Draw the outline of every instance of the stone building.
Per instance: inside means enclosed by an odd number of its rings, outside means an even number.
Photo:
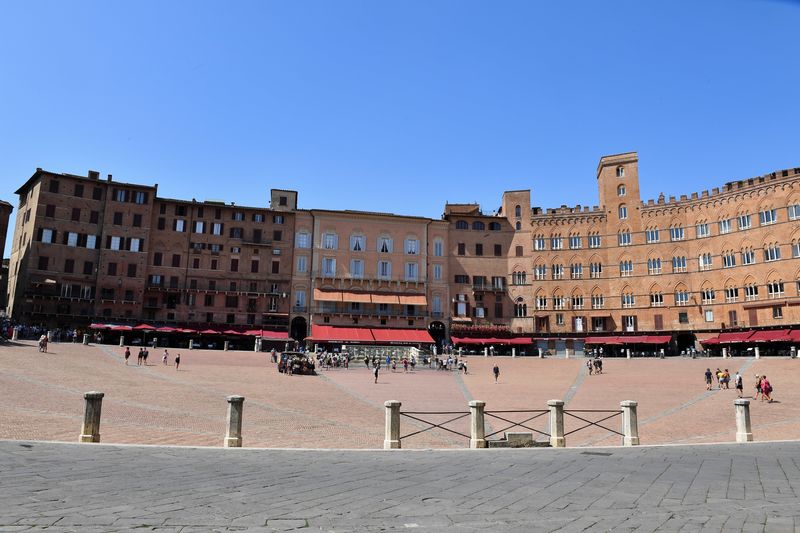
[[[672,339],[679,350],[730,328],[778,329],[800,324],[800,169],[790,169],[675,198],[641,199],[636,152],[602,157],[597,168],[598,206],[532,207],[530,190],[504,192],[499,209],[486,213],[476,204],[447,204],[440,219],[350,210],[299,209],[295,191],[272,190],[269,208],[157,197],[157,187],[101,179],[95,171],[85,177],[38,170],[20,189],[9,276],[9,312],[22,321],[55,324],[85,324],[92,320],[262,327],[290,332],[292,338],[321,340],[337,326],[356,336],[364,330],[427,330],[436,341],[445,341],[451,332],[476,336],[488,325],[505,334],[578,349],[587,336],[652,334]]]
[[[8,262],[4,255],[6,238],[8,231],[9,220],[13,207],[10,203],[0,200],[0,311],[4,311],[6,306],[7,294],[8,272]]]

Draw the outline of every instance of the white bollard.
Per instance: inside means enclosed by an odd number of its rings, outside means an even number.
[[[734,402],[735,407],[736,425],[737,429],[736,436],[736,442],[740,443],[753,441],[753,436],[751,426],[749,404],[749,400],[743,399],[736,399]]]
[[[755,358],[758,359],[760,358],[760,348],[757,346],[756,345],[754,352],[755,350]]]
[[[188,342],[188,348],[189,350],[193,350],[193,340],[190,339]]]
[[[229,341],[225,340],[227,341],[224,341],[223,349],[224,351],[228,351],[229,349]]]
[[[473,400],[469,402],[471,414],[471,427],[470,448],[487,448],[487,442],[485,439],[485,427],[484,414],[485,402]]]
[[[19,338],[19,331],[15,326],[12,331],[12,341],[17,341]]]
[[[631,351],[630,349],[626,349],[626,358],[629,359],[631,358]]]
[[[623,441],[623,446],[638,446],[639,444],[637,410],[638,402],[630,400],[620,402],[623,414],[623,432],[624,436]]]
[[[722,357],[724,360],[727,356],[727,349],[728,348],[724,347],[722,349]]]
[[[512,357],[516,357],[516,348],[514,347],[512,347]]]
[[[125,339],[123,335],[121,335],[120,338],[119,342],[119,346],[122,347],[126,344],[124,342],[125,340]]]
[[[401,402],[395,400],[385,401],[385,432],[384,449],[401,449],[400,434],[400,412]]]
[[[566,447],[564,432],[564,401],[554,399],[548,401],[547,404],[550,410],[550,443],[551,447]]]

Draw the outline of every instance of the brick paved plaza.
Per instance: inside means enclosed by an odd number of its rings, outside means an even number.
[[[123,364],[122,351],[119,347],[52,343],[48,354],[39,354],[33,341],[0,346],[0,439],[77,441],[83,414],[83,393],[92,389],[105,392],[101,431],[103,443],[221,446],[224,434],[227,394],[245,395],[243,433],[244,447],[380,448],[384,437],[384,400],[400,399],[403,411],[466,411],[468,399],[485,400],[487,410],[545,409],[548,398],[566,399],[568,409],[618,409],[620,400],[638,400],[641,444],[731,442],[735,439],[734,389],[706,391],[702,375],[705,368],[744,369],[746,396],[751,396],[754,373],[767,373],[775,389],[775,404],[751,403],[751,413],[755,441],[800,439],[800,360],[782,359],[606,359],[602,376],[587,376],[582,360],[468,357],[469,374],[419,368],[413,373],[381,371],[378,385],[363,364],[355,364],[349,369],[322,370],[319,376],[283,376],[268,361],[268,355],[249,352],[196,351],[183,350],[180,372],[172,365],[176,350],[170,349],[170,366],[161,365],[161,349],[152,353],[147,367],[136,367],[135,352],[128,367]],[[457,448],[466,446],[466,439],[437,429],[403,440],[403,448]],[[568,436],[567,446],[618,445],[621,438],[603,431],[587,429]],[[403,435],[423,428],[403,417],[401,431]],[[503,423],[487,417],[488,432],[503,429]],[[500,381],[495,384],[490,371],[495,362],[501,367]],[[546,416],[531,422],[531,427],[545,429]],[[566,431],[577,428],[578,420],[566,417]],[[467,419],[450,426],[466,433]],[[607,422],[613,429],[619,429],[619,418]]]

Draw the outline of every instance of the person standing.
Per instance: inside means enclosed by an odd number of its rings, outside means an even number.
[[[754,399],[757,400],[759,399],[759,395],[763,401],[763,397],[761,385],[762,376],[756,373],[755,378],[755,386],[756,394]]]
[[[377,364],[375,364],[373,370],[374,378],[374,382],[376,385],[378,381],[379,369],[379,365]]]
[[[128,361],[130,357],[130,351],[129,347],[126,346],[125,348],[124,357],[125,365],[128,365]]]
[[[162,362],[165,366],[168,365],[168,357],[169,355],[167,349],[165,349],[162,358]]]
[[[737,371],[734,377],[734,382],[738,397],[741,398],[743,397],[743,379],[740,373],[740,371]]]
[[[706,389],[711,391],[712,387],[712,373],[709,368],[707,368],[704,375],[705,375]]]
[[[593,364],[591,359],[586,361],[586,366],[588,370],[588,374],[591,375],[593,374]]]
[[[496,363],[493,368],[493,372],[495,381],[496,384],[497,382],[499,377],[500,371],[500,369],[498,365]]]
[[[176,372],[179,368],[181,357],[180,353],[178,353],[175,358],[175,362]]]

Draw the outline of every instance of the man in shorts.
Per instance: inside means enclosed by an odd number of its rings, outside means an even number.
[[[707,368],[704,375],[705,375],[705,379],[706,385],[707,390],[711,390],[712,386],[712,373],[709,368]]]
[[[741,398],[743,397],[743,379],[739,371],[738,370],[734,377],[734,382],[738,397]]]

